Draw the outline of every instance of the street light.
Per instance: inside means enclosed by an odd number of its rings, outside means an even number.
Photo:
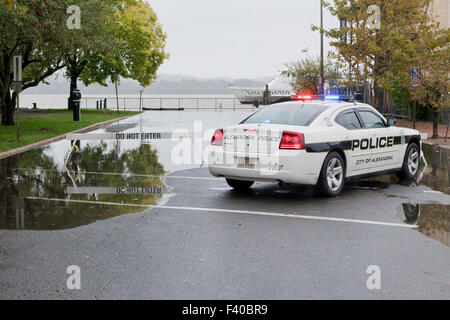
[[[119,116],[119,106],[118,89],[118,76],[117,72],[113,72],[111,76],[112,80],[113,81],[115,85],[116,96],[117,112]]]
[[[320,83],[320,94],[323,95],[324,93],[324,59],[323,40],[323,0],[320,0],[320,29],[321,27],[320,34]]]
[[[142,110],[142,97],[144,89],[144,87],[141,83],[139,87],[140,95],[139,110],[140,113]]]

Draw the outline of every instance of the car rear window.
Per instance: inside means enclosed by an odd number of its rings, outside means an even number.
[[[296,103],[294,104],[285,104],[268,106],[258,111],[240,123],[242,124],[247,123],[256,123],[279,124],[305,126],[309,126],[317,117],[320,114],[329,107],[322,105],[302,104]]]

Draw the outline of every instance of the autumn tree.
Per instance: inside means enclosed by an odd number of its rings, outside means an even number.
[[[308,57],[298,61],[286,64],[289,73],[293,76],[294,80],[291,84],[295,92],[307,93],[317,95],[319,94],[320,74],[320,62],[319,58],[312,59]],[[338,83],[341,81],[342,75],[338,68],[328,60],[324,67],[324,79],[330,83]]]
[[[432,108],[433,112],[433,134],[432,138],[438,137],[438,133],[439,113],[446,107],[448,108],[449,97],[448,92],[450,91],[449,78],[449,68],[450,62],[449,47],[450,33],[448,29],[446,30],[438,30],[428,33],[429,37],[423,39],[418,45],[416,53],[412,59],[412,64],[421,70],[417,80],[417,87],[410,87],[411,95],[413,99],[417,100],[420,105],[428,106]]]
[[[346,67],[348,80],[353,83],[364,82],[371,82],[373,91],[372,106],[378,107],[378,91],[380,86],[387,86],[391,80],[387,75],[395,66],[399,55],[403,57],[407,52],[399,49],[403,44],[411,46],[410,50],[414,52],[414,47],[417,43],[417,38],[426,34],[426,30],[430,28],[430,22],[426,10],[430,0],[334,0],[325,4],[332,15],[343,22],[340,27],[324,30],[325,35],[333,40],[329,43],[335,50],[329,54],[334,58],[344,67]]]

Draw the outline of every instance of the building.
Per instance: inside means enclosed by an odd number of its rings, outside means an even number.
[[[439,21],[440,25],[441,28],[445,29],[449,28],[449,20],[450,12],[449,14],[450,9],[449,0],[433,0],[430,4],[428,8],[428,12],[431,17],[437,21]]]

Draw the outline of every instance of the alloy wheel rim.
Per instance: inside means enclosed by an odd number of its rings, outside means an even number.
[[[415,175],[418,170],[419,164],[419,156],[418,151],[416,148],[412,148],[409,153],[408,156],[408,168],[409,172],[411,175]]]
[[[343,167],[341,161],[337,158],[332,158],[329,162],[327,166],[327,180],[328,186],[332,191],[336,191],[341,187],[343,180]]]

